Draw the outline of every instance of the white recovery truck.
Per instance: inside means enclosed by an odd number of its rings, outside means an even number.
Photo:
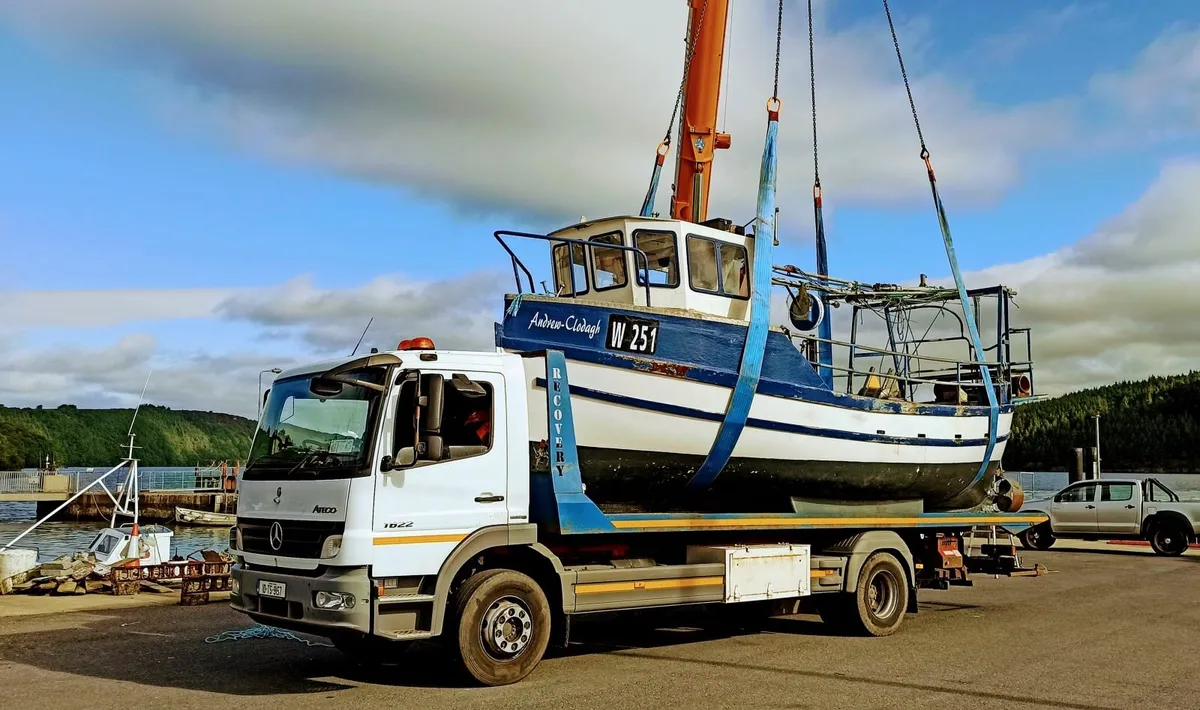
[[[1012,545],[984,547],[988,557],[964,558],[962,536],[976,526],[1001,526],[1014,531],[1046,521],[1044,514],[929,513],[882,503],[839,506],[814,514],[605,513],[587,497],[576,455],[566,365],[560,351],[533,355],[544,361],[547,390],[538,399],[528,393],[525,357],[509,353],[436,351],[427,339],[416,339],[407,350],[377,353],[285,372],[272,384],[244,474],[229,548],[237,557],[231,606],[263,624],[325,636],[346,653],[378,658],[400,642],[442,636],[470,675],[484,685],[518,682],[535,668],[550,645],[566,645],[572,615],[684,604],[735,605],[754,614],[789,613],[808,602],[826,622],[853,633],[881,636],[897,631],[906,612],[916,612],[916,588],[970,584],[967,570],[1010,573],[1021,569]],[[550,440],[539,445],[530,442],[530,417],[548,417]]]

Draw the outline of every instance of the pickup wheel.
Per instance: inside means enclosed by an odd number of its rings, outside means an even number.
[[[1042,550],[1049,550],[1054,544],[1056,539],[1048,523],[1043,523],[1027,528],[1018,535],[1023,546],[1027,549]]]
[[[901,564],[894,555],[886,552],[876,552],[870,556],[860,572],[856,591],[821,596],[817,601],[818,612],[823,621],[840,631],[857,635],[886,636],[898,630],[904,617],[908,600],[908,589],[907,576]]]
[[[551,613],[547,598],[535,581],[526,575],[512,570],[493,569],[481,572],[468,579],[456,595],[456,626],[448,640],[465,670],[479,683],[490,686],[506,685],[520,681],[530,673],[541,660],[548,646],[551,629]]]
[[[1188,537],[1181,525],[1167,521],[1155,523],[1150,534],[1150,544],[1155,553],[1164,556],[1180,556],[1188,549]]]

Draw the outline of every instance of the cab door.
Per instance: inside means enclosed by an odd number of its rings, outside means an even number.
[[[1070,533],[1095,533],[1097,529],[1097,522],[1095,496],[1097,485],[1093,482],[1087,482],[1068,487],[1055,496],[1051,505],[1052,528],[1055,532]]]
[[[390,442],[380,451],[380,471],[376,476],[373,528],[377,575],[435,574],[448,553],[468,535],[479,528],[508,523],[507,461],[508,453],[504,379],[499,374],[464,370],[429,370],[401,372],[391,394],[390,413],[383,425],[391,430],[381,439]]]
[[[1099,533],[1128,534],[1138,534],[1140,530],[1141,515],[1136,493],[1137,484],[1130,482],[1099,483],[1100,494],[1097,503],[1097,525]]]

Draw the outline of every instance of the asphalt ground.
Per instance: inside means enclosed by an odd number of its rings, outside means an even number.
[[[1050,571],[1037,578],[994,578],[976,574],[974,587],[920,592],[920,613],[908,616],[898,634],[883,639],[830,636],[817,618],[804,615],[772,619],[760,632],[730,632],[694,610],[593,617],[574,624],[570,648],[547,657],[521,684],[498,688],[467,687],[432,643],[414,644],[390,666],[360,666],[313,637],[301,640],[262,638],[208,642],[223,631],[249,628],[252,623],[220,601],[203,607],[153,606],[0,617],[0,706],[7,708],[289,708],[489,708],[861,708],[1200,708],[1200,551],[1165,559],[1131,546],[1061,542],[1051,552],[1025,552],[1025,561],[1041,563]]]

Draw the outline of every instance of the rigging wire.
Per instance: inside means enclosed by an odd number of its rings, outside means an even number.
[[[775,52],[774,84],[772,97],[778,100],[779,86],[780,62],[780,53],[782,32],[783,10],[784,0],[779,0],[777,18],[777,31]]]
[[[683,98],[697,39],[702,28],[709,0],[703,0],[697,24],[696,33],[687,40],[687,46],[684,69],[673,110],[662,140],[656,149],[655,161],[652,171],[651,179],[639,213],[642,217],[650,217],[653,213],[654,203],[658,188],[663,165],[671,143],[671,135]],[[679,129],[682,141],[683,126],[681,120]]]
[[[702,4],[695,35],[691,37],[688,43],[684,69],[675,104],[662,141],[670,146],[671,134],[684,94],[697,39],[702,29],[709,0],[705,0]]]
[[[910,84],[904,63],[888,1],[883,0],[883,4],[887,18],[894,48],[896,53],[912,116],[921,147],[920,159],[928,161],[929,155],[921,127]]]
[[[929,152],[921,130],[910,83],[907,76],[888,0],[882,0],[889,27],[921,147],[920,157],[925,163],[933,200],[949,264],[955,281],[966,322],[971,338],[974,362],[983,363],[986,356],[975,319],[975,315],[958,264],[948,219],[937,187],[937,183]],[[998,413],[998,395],[993,385],[990,369],[986,364],[980,364],[978,371],[988,400],[988,441],[979,470],[971,484],[977,483],[987,474],[997,439]]]
[[[818,145],[817,118],[815,87],[814,28],[812,0],[808,0],[808,21],[809,43],[810,73],[810,89],[812,116],[814,183],[815,189],[819,191],[821,184],[819,174]]]
[[[721,125],[720,132],[726,132],[728,113],[728,92],[731,70],[733,38],[732,28],[733,26],[733,14],[736,3],[730,3],[728,7],[728,12],[726,28],[726,46],[724,52],[724,62],[725,66],[724,77],[724,87],[722,90],[722,101],[724,105],[721,109]]]

